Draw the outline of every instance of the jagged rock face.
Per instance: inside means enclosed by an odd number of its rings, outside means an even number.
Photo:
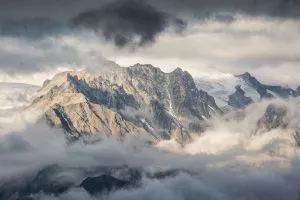
[[[100,132],[105,134],[109,136],[110,135],[117,137],[122,136],[126,134],[138,134],[144,132],[143,128],[136,125],[124,119],[122,115],[116,112],[110,110],[105,107],[100,105],[87,102],[75,104],[64,106],[57,105],[48,110],[45,114],[45,118],[50,125],[57,127],[62,128],[69,133],[73,133],[69,136],[77,137],[83,134],[88,134]]]
[[[272,98],[273,96],[272,94],[268,93],[266,87],[265,89],[264,85],[259,82],[255,77],[251,76],[251,74],[247,72],[239,76],[241,78],[247,82],[249,84],[253,86],[251,87],[254,87],[259,94],[260,94],[261,98]]]
[[[172,109],[176,115],[185,116],[194,116],[199,119],[203,119],[210,118],[212,113],[222,113],[215,103],[214,98],[210,96],[205,92],[201,90],[198,90],[191,75],[187,72],[183,72],[181,69],[177,69],[169,74],[169,90],[171,102],[169,103],[172,105]]]
[[[178,68],[170,73],[164,73],[158,68],[156,68],[151,65],[142,65],[138,64],[128,68],[121,68],[114,70],[114,74],[104,75],[100,75],[106,78],[117,84],[121,84],[126,92],[135,96],[135,98],[144,103],[149,104],[152,99],[156,99],[163,104],[173,114],[183,117],[188,117],[190,114],[192,118],[196,116],[200,120],[211,117],[212,114],[223,113],[216,104],[213,97],[210,96],[205,92],[197,88],[192,77],[189,73]]]
[[[250,103],[249,98],[252,99],[252,103],[259,102],[263,99],[286,99],[295,97],[300,96],[300,89],[296,90],[287,87],[267,85],[262,83],[249,73],[245,73],[241,75],[235,75],[227,73],[217,72],[208,75],[204,73],[203,77],[201,75],[195,79],[198,88],[202,89],[206,91],[215,98],[217,104],[224,112],[233,111],[244,107]],[[238,86],[244,91],[244,95],[235,88]],[[248,98],[243,98],[245,97],[250,97]]]
[[[239,76],[238,76],[247,82],[255,88],[262,98],[273,98],[278,96],[279,97],[284,98],[295,97],[299,95],[296,91],[290,88],[286,88],[279,86],[275,86],[267,85],[260,83],[257,79],[247,72],[243,74]]]
[[[257,126],[257,132],[264,132],[269,131],[273,129],[280,128],[285,128],[288,126],[288,122],[286,119],[287,112],[287,108],[278,106],[271,104],[267,107],[267,108],[265,113],[263,117],[258,121]]]
[[[242,87],[238,86],[236,88],[236,92],[233,94],[229,96],[229,99],[228,104],[233,107],[239,109],[244,108],[248,105],[252,103],[253,103],[253,101],[250,97],[246,97],[245,94],[245,92],[240,88]]]
[[[39,92],[39,96],[32,105],[41,107],[45,112],[44,118],[52,126],[62,128],[73,137],[78,137],[82,135],[98,133],[120,137],[129,134],[149,134],[156,140],[173,138],[182,143],[189,141],[191,132],[199,132],[201,128],[194,125],[200,123],[216,114],[221,114],[222,112],[216,104],[213,97],[209,96],[206,92],[197,89],[193,79],[190,74],[180,69],[177,69],[170,73],[164,73],[161,70],[150,65],[136,65],[128,68],[116,67],[108,73],[102,73],[98,75],[93,75],[86,71],[61,73],[56,76],[52,80],[45,83]]]

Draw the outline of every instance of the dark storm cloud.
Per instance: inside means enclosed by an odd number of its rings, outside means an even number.
[[[156,37],[170,25],[174,26],[178,30],[182,30],[186,25],[181,18],[188,20],[198,20],[213,16],[221,20],[233,20],[232,16],[236,13],[243,13],[248,15],[292,18],[300,16],[300,0],[187,0],[183,1],[179,0],[116,0],[108,1],[84,0],[72,1],[68,0],[58,1],[51,1],[47,0],[39,1],[35,0],[19,1],[21,0],[10,1],[2,0],[0,11],[0,19],[1,34],[6,35],[21,36],[39,38],[39,36],[55,34],[64,31],[63,25],[66,27],[71,24],[75,27],[82,27],[91,29],[102,33],[105,39],[112,41],[118,46],[123,46],[133,41],[140,45],[154,42]]]
[[[149,4],[143,1],[135,0],[128,0],[124,1],[119,1],[111,3],[97,10],[92,10],[81,13],[72,20],[73,27],[83,27],[92,29],[96,31],[101,31],[104,37],[108,40],[113,40],[117,46],[122,47],[126,45],[132,41],[136,41],[138,45],[142,45],[154,42],[157,35],[163,31],[171,23],[177,27],[184,27],[184,22],[179,19],[173,19],[166,13],[159,11]]]
[[[162,9],[174,14],[179,12],[192,15],[203,16],[208,13],[225,11],[232,12],[241,12],[253,15],[259,15],[263,14],[273,16],[279,16],[293,17],[300,16],[299,10],[300,2],[299,0],[184,0],[186,1],[178,0],[135,0],[141,4],[150,4],[158,9]],[[6,0],[1,0],[1,11],[0,15],[2,18],[8,17],[13,18],[19,16],[34,16],[47,15],[57,19],[68,18],[72,18],[72,16],[85,11],[101,7],[105,7],[109,4],[118,4],[123,5],[133,0],[79,0],[75,1],[71,0],[58,0],[54,1],[46,0],[16,0],[12,1]],[[130,9],[130,7],[125,7]]]
[[[148,45],[158,41],[158,35],[165,40],[165,33],[182,31],[190,24],[206,21],[207,18],[212,18],[216,21],[227,22],[229,26],[237,21],[236,12],[252,16],[266,16],[272,18],[290,19],[299,17],[300,0],[179,0],[72,0],[0,0],[0,71],[11,73],[30,73],[34,71],[40,71],[57,66],[63,66],[75,63],[79,65],[85,65],[90,56],[87,52],[90,47],[98,53],[104,49],[108,57],[115,56],[116,52],[124,52],[128,50],[132,53],[131,48]],[[196,43],[198,39],[191,41],[189,47],[186,37],[183,43],[174,48],[174,42],[172,38],[172,52],[169,45],[154,51],[160,57],[179,51],[183,46],[188,47],[174,57],[190,57],[197,53],[192,46]],[[99,47],[87,46],[83,47],[78,44],[86,43],[91,37]],[[117,51],[103,40],[113,43],[118,47],[124,48]],[[195,48],[199,49],[207,42],[202,40]],[[198,31],[205,30],[205,23],[201,23],[202,27]],[[53,44],[44,46],[49,39]],[[205,46],[203,52],[209,51]],[[145,58],[145,54],[137,56]],[[217,57],[212,53],[214,61]],[[139,48],[139,51],[144,51],[144,48]],[[211,43],[206,45],[211,48]],[[82,52],[86,53],[83,58]],[[273,32],[277,32],[276,27]],[[259,28],[258,33],[262,32]],[[281,57],[276,54],[277,58]]]
[[[31,11],[39,13],[38,15],[32,14],[27,14],[28,18],[24,17],[16,18],[17,14],[10,19],[0,20],[0,34],[5,36],[22,37],[33,39],[39,39],[45,36],[59,35],[69,29],[73,30],[79,28],[91,30],[101,34],[107,41],[113,41],[116,46],[123,47],[129,44],[140,45],[148,44],[154,42],[157,35],[165,30],[169,26],[175,27],[175,31],[179,32],[185,28],[186,24],[182,19],[179,19],[166,12],[163,12],[145,1],[135,0],[120,0],[116,1],[111,1],[108,3],[102,2],[95,8],[86,7],[87,10],[82,10],[78,12],[68,11],[73,8],[73,9],[78,10],[78,8],[75,9],[74,5],[69,8],[66,7],[66,11],[65,15],[59,14],[62,19],[61,20],[49,12],[41,13],[35,10],[37,2]],[[46,10],[45,5],[38,7]],[[66,4],[61,4],[62,6]]]

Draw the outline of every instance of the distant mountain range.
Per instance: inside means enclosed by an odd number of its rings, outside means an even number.
[[[42,109],[44,114],[43,118],[49,125],[63,129],[68,137],[75,139],[83,135],[91,135],[99,133],[109,136],[121,137],[128,134],[135,135],[146,133],[156,141],[168,139],[174,139],[182,145],[191,140],[193,133],[201,133],[205,128],[207,120],[216,115],[221,115],[230,110],[241,109],[254,102],[267,98],[287,98],[299,95],[297,91],[279,86],[270,86],[262,84],[248,73],[238,76],[233,76],[219,82],[198,79],[194,80],[188,72],[178,68],[168,74],[151,65],[144,65],[138,64],[125,68],[112,63],[107,63],[99,72],[93,73],[85,70],[64,72],[56,75],[52,80],[47,80],[36,95],[31,107],[37,107]]]
[[[4,83],[0,84],[2,98],[14,105],[9,106],[4,104],[8,108],[27,105],[34,98],[30,107],[41,109],[44,114],[41,118],[51,126],[63,129],[69,139],[75,139],[83,135],[93,135],[97,133],[120,138],[125,135],[139,135],[145,133],[156,141],[173,139],[181,144],[185,144],[191,140],[194,133],[198,134],[204,131],[208,120],[215,115],[221,115],[226,112],[244,108],[250,104],[264,99],[296,97],[300,95],[300,89],[295,90],[279,86],[273,86],[262,84],[254,77],[248,73],[236,76],[228,74],[218,79],[211,80],[199,77],[194,80],[188,72],[178,68],[168,74],[153,66],[137,64],[126,68],[108,61],[98,72],[90,72],[86,70],[65,72],[57,74],[52,80],[47,80],[39,90],[36,86]]]
[[[178,68],[170,73],[166,73],[151,65],[143,65],[139,64],[126,68],[121,67],[113,63],[108,63],[97,72],[83,71],[70,71],[57,74],[52,80],[46,80],[41,88],[29,85],[5,83],[0,84],[1,95],[14,103],[12,111],[29,112],[42,111],[38,118],[52,127],[62,129],[66,137],[71,143],[77,139],[92,136],[112,136],[122,140],[126,135],[136,136],[141,135],[149,137],[149,142],[154,143],[163,140],[172,140],[184,150],[190,144],[205,148],[206,143],[214,148],[219,150],[219,144],[229,142],[229,146],[225,154],[217,154],[218,158],[222,155],[221,167],[234,147],[239,152],[249,154],[256,157],[263,155],[263,162],[268,162],[269,155],[278,160],[284,159],[300,148],[299,108],[300,104],[297,98],[287,101],[269,101],[253,104],[263,99],[280,98],[285,99],[299,96],[299,88],[295,90],[279,86],[271,86],[260,83],[256,78],[247,73],[237,76],[227,74],[220,78],[213,80],[194,78],[187,72]],[[151,167],[147,168],[142,166],[110,166],[94,154],[98,150],[91,148],[93,152],[89,158],[96,162],[90,166],[82,156],[88,155],[77,150],[65,156],[79,156],[75,166],[68,164],[62,165],[50,163],[37,169],[33,168],[29,172],[15,176],[1,182],[0,189],[0,199],[41,199],[40,196],[47,195],[61,199],[70,191],[80,190],[95,198],[101,196],[124,190],[137,190],[144,187],[145,181],[151,180],[159,182],[168,179],[175,178],[180,175],[191,178],[202,176],[205,171],[209,171],[209,177],[216,172],[207,170],[197,172],[186,170],[180,166],[194,165],[195,161],[202,163],[201,158],[210,158],[208,153],[205,157],[200,156],[190,162],[190,155],[181,155],[188,164],[184,163],[179,164],[180,168],[174,167],[171,160],[171,168],[159,168],[157,172]],[[39,149],[27,147],[27,141],[12,137],[11,140],[17,143],[16,147],[21,151],[28,149],[34,153]],[[204,139],[204,143],[192,143],[199,139],[214,133],[206,130],[214,130],[216,135],[213,140],[222,141],[216,144],[211,140]],[[226,131],[238,132],[242,144],[230,143],[236,139],[235,132],[226,139]],[[139,156],[146,155],[145,159],[150,158],[149,164],[157,154],[151,155],[148,150]],[[13,125],[19,120],[23,118],[27,119],[29,115],[12,119]],[[235,156],[244,159],[240,162],[247,161],[252,156]],[[248,162],[259,166],[261,161],[256,160]],[[4,152],[11,145],[4,143]],[[194,135],[199,136],[202,132],[206,132],[195,140]],[[236,166],[234,162],[229,164],[229,168]],[[209,120],[215,116],[220,118],[216,120]],[[139,149],[134,146],[135,151],[139,154]],[[2,114],[7,117],[6,109]],[[46,159],[51,159],[47,152]],[[25,142],[24,147],[18,147]],[[218,134],[220,127],[222,134]],[[210,168],[214,170],[220,166]],[[221,126],[231,127],[227,129]]]
[[[222,110],[226,112],[226,111],[244,108],[251,103],[258,102],[263,99],[280,98],[286,99],[288,98],[300,96],[300,85],[296,90],[278,85],[278,86],[264,84],[259,81],[253,76],[247,72],[241,75],[234,75],[228,74],[217,79],[212,80],[210,79],[199,79],[199,78],[195,80],[197,87],[206,91],[215,98],[217,104]]]

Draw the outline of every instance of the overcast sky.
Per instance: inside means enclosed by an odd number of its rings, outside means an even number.
[[[176,0],[139,0],[115,0],[111,1],[81,0],[74,1],[68,0],[57,1],[43,0],[17,0],[13,1],[1,0],[0,17],[0,81],[20,81],[40,84],[44,78],[61,70],[88,67],[96,68],[101,66],[101,60],[110,59],[124,66],[140,63],[150,63],[167,71],[177,67],[181,67],[188,70],[195,76],[200,76],[205,72],[217,72],[238,74],[248,71],[252,73],[264,82],[268,83],[287,84],[293,87],[300,84],[299,76],[300,72],[300,22],[299,17],[300,1],[296,0],[191,0],[184,1]]]

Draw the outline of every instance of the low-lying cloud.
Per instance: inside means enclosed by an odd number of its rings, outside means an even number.
[[[80,142],[70,145],[66,144],[62,132],[48,127],[42,124],[28,126],[22,130],[11,132],[0,136],[0,183],[5,182],[11,178],[21,180],[24,175],[35,174],[46,167],[55,164],[63,169],[62,174],[55,174],[61,182],[64,178],[78,186],[82,180],[88,176],[97,176],[101,167],[124,167],[135,168],[148,173],[160,172],[171,169],[179,170],[179,173],[161,180],[152,179],[145,176],[142,180],[140,187],[123,190],[119,190],[103,196],[104,199],[155,199],[159,198],[166,199],[199,199],[199,197],[216,200],[228,200],[245,198],[254,199],[299,199],[299,178],[298,174],[299,162],[299,151],[293,139],[293,128],[298,125],[297,120],[299,108],[299,100],[295,99],[287,102],[281,101],[272,101],[274,105],[283,106],[288,109],[287,119],[289,119],[290,125],[287,129],[278,129],[259,135],[253,135],[257,120],[263,115],[266,108],[271,102],[264,102],[250,106],[244,113],[239,115],[227,116],[225,120],[216,118],[211,128],[184,148],[169,144],[173,141],[164,141],[155,148],[151,147],[143,138],[129,137],[122,142],[112,139],[106,139],[90,144]],[[59,196],[48,195],[41,193],[35,195],[36,199],[96,199],[81,188],[73,187]]]

